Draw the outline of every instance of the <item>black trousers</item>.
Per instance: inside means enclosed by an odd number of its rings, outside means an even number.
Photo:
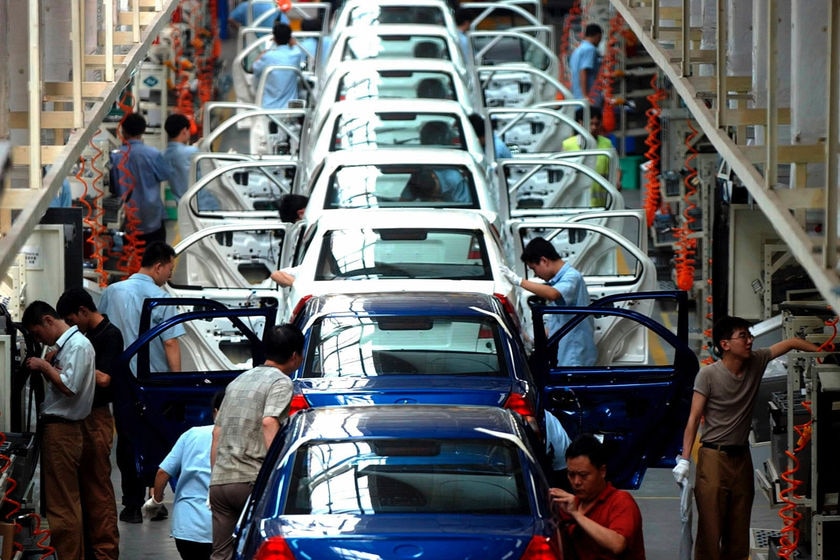
[[[122,501],[123,506],[140,508],[144,503],[146,499],[146,486],[141,479],[137,470],[133,448],[134,446],[131,438],[124,433],[118,430],[117,434],[116,455],[116,460],[121,476],[121,489],[123,494]]]

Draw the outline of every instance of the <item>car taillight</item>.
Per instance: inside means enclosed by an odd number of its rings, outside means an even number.
[[[296,413],[296,412],[310,408],[310,406],[304,395],[300,394],[294,394],[291,398],[289,415],[290,417]]]
[[[535,415],[534,404],[525,395],[518,393],[511,393],[508,397],[503,408],[511,410],[525,417],[534,417]]]
[[[531,540],[523,555],[520,560],[556,560],[557,558],[553,550],[547,537],[535,536]]]
[[[493,329],[489,326],[483,323],[480,327],[478,334],[478,339],[494,339],[494,334]]]
[[[479,243],[477,239],[474,239],[471,244],[467,257],[468,260],[481,260],[481,248]]]
[[[291,550],[283,537],[275,536],[267,539],[261,544],[254,557],[254,560],[296,560]],[[532,547],[529,545],[528,550]]]
[[[297,318],[297,316],[303,308],[306,303],[313,297],[312,294],[303,297],[299,300],[293,310],[290,318],[290,322],[294,322]]]
[[[516,317],[516,312],[511,302],[505,295],[498,293],[493,293],[494,297],[501,303],[504,310],[506,312],[512,317]]]

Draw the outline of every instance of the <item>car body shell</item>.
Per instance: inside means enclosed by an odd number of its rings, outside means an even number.
[[[293,321],[305,334],[304,362],[292,376],[296,393],[305,398],[310,407],[352,404],[462,404],[504,406],[512,394],[529,404],[536,415],[537,395],[517,329],[517,324],[498,297],[486,294],[459,293],[382,293],[365,294],[329,294],[308,299]]]
[[[272,445],[237,529],[235,559],[252,558],[266,539],[283,540],[295,557],[327,560],[352,557],[391,558],[410,552],[412,558],[427,559],[482,557],[490,559],[519,558],[534,538],[546,543],[553,528],[546,498],[548,487],[529,449],[525,428],[511,412],[489,407],[451,407],[396,405],[376,407],[330,407],[302,412],[294,416]],[[509,493],[497,485],[502,472],[517,473],[518,511],[481,513],[478,506],[471,511],[452,511],[470,504],[470,498],[482,500]],[[349,498],[355,494],[359,509],[336,504],[334,513],[296,513],[301,492],[319,493],[326,483],[332,492]],[[358,450],[311,478],[300,478],[310,449],[351,449]],[[441,464],[439,475],[427,470],[413,475],[413,464]],[[359,482],[339,490],[338,481],[348,469]],[[497,450],[482,457],[467,455],[473,444]],[[426,457],[411,457],[418,444]],[[494,457],[505,457],[504,462],[484,468],[494,464]],[[454,500],[459,506],[440,505]],[[387,480],[389,491],[381,485]],[[458,447],[464,450],[459,458]]]

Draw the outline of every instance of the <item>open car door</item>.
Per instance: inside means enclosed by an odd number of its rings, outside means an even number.
[[[598,209],[609,210],[620,210],[624,208],[624,198],[615,185],[594,170],[595,159],[604,154],[603,150],[593,150],[585,152],[571,152],[551,157],[530,157],[499,160],[496,170],[499,175],[499,184],[507,186],[511,217],[570,215]]]
[[[250,109],[251,104],[243,104],[244,110],[230,116],[210,131],[206,131],[204,139],[198,144],[201,151],[225,152],[232,151],[243,154],[262,155],[283,155],[298,157],[300,150],[300,135],[304,125],[304,121],[310,110],[305,108],[283,109]]]
[[[120,355],[113,378],[115,419],[121,430],[130,431],[135,445],[135,463],[146,484],[152,484],[159,465],[181,434],[190,427],[213,424],[211,398],[241,372],[264,361],[263,339],[265,326],[276,324],[277,308],[269,305],[257,307],[230,309],[215,301],[195,298],[157,298],[146,300],[140,321],[140,337]],[[178,338],[181,348],[181,372],[151,372],[149,354],[152,343],[160,336],[165,337],[170,329],[182,329],[186,332]],[[181,313],[150,328],[152,310],[161,306],[177,306]],[[131,372],[131,362],[136,362],[136,377]]]
[[[252,159],[235,162],[213,169],[190,187],[178,203],[178,230],[181,237],[185,238],[207,227],[246,220],[279,220],[278,205],[282,196],[293,191],[299,163],[295,159],[284,157],[262,159]]]
[[[534,237],[543,237],[551,243],[561,257],[583,275],[591,302],[605,297],[655,291],[658,287],[655,265],[643,248],[645,241],[644,214],[637,210],[600,212],[565,217],[516,219],[509,221],[506,228],[505,249],[508,259],[517,274],[533,280],[531,271],[520,261],[523,249]],[[594,342],[598,348],[599,364],[607,366],[614,361],[643,363],[650,358],[646,331],[616,315],[595,315],[594,320]],[[546,327],[531,316],[528,302],[531,294],[518,289],[516,307],[522,320],[523,334],[536,340],[536,335]],[[653,300],[637,300],[630,297],[617,304],[649,316],[653,311]]]
[[[556,101],[547,107],[501,108],[491,108],[487,110],[488,118],[494,133],[509,147],[514,156],[533,157],[538,153],[542,158],[547,154],[555,154],[563,151],[563,141],[576,134],[583,138],[583,145],[589,148],[597,148],[597,142],[591,135],[589,129],[576,121],[576,112],[581,109],[584,113],[584,122],[588,121],[589,106],[585,100]]]
[[[275,307],[280,314],[284,308],[283,293],[269,276],[272,272],[287,265],[291,244],[288,233],[292,228],[291,224],[276,222],[243,222],[209,227],[187,237],[175,247],[176,264],[166,290],[175,297],[198,297],[216,300],[230,308]]]
[[[531,368],[541,389],[542,406],[558,418],[571,438],[581,433],[591,433],[602,438],[608,450],[609,460],[607,470],[614,485],[619,488],[638,489],[648,467],[667,466],[682,447],[682,438],[690,407],[694,379],[699,367],[695,352],[688,346],[688,298],[685,291],[665,292],[644,292],[606,297],[595,302],[589,307],[559,307],[534,304],[532,311],[536,322],[542,324],[546,315],[557,314],[572,316],[571,320],[549,336],[541,329],[536,332]],[[633,322],[651,340],[650,359],[640,363],[615,362],[586,367],[566,367],[556,364],[557,347],[572,330],[589,316],[611,316],[625,322]],[[626,300],[646,300],[676,304],[676,327],[672,329],[648,315],[623,305]]]

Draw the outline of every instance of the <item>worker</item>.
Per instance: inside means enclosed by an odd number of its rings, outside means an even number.
[[[597,142],[595,147],[587,146],[582,134],[576,134],[563,141],[562,147],[563,151],[576,151],[594,148],[602,150],[613,150],[614,147],[610,139],[602,135],[602,112],[600,108],[593,106],[590,110],[589,132]],[[607,208],[609,193],[597,181],[593,181],[590,190],[590,207]],[[610,163],[609,155],[597,155],[594,170],[603,177],[609,179]],[[584,110],[581,108],[576,111],[576,120],[579,124],[584,125]],[[616,187],[620,190],[621,175],[619,170],[616,179]]]
[[[570,57],[569,64],[571,76],[572,93],[576,99],[588,99],[593,106],[601,106],[601,98],[595,95],[594,88],[596,78],[600,68],[601,58],[598,48],[603,36],[602,28],[598,24],[590,23],[585,28],[585,35],[579,46],[573,52]]]

